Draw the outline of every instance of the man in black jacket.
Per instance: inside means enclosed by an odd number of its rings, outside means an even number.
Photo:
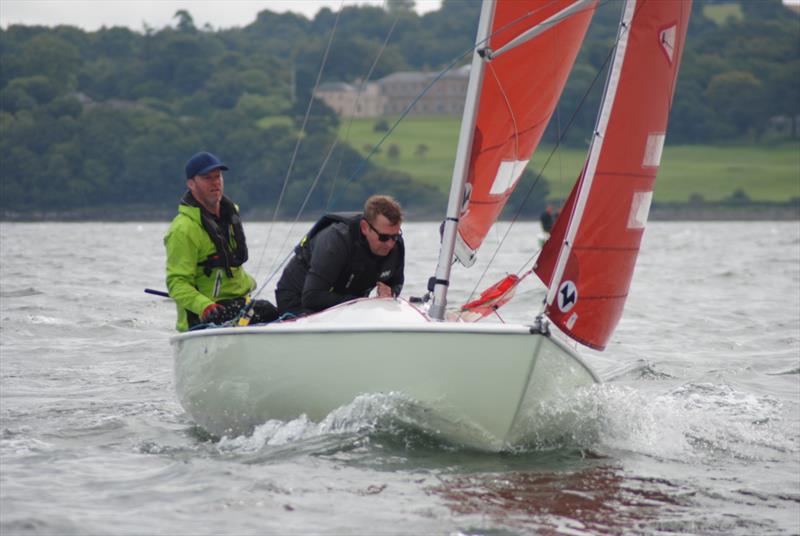
[[[402,212],[398,203],[389,196],[375,195],[366,200],[363,214],[330,214],[318,221],[295,249],[295,254],[283,272],[275,292],[279,312],[298,315],[316,312],[353,299],[368,296],[374,287],[379,297],[399,296],[404,280],[404,245],[401,232]]]

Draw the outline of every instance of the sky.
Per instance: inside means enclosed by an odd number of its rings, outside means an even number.
[[[192,16],[197,27],[203,27],[208,23],[215,29],[246,26],[254,21],[258,12],[267,9],[278,12],[292,11],[312,18],[321,7],[328,7],[336,12],[341,5],[366,4],[382,6],[384,0],[0,0],[0,27],[5,28],[12,24],[55,26],[61,24],[77,26],[88,31],[94,31],[103,26],[125,26],[136,31],[142,31],[145,23],[155,30],[174,24],[173,15],[180,9],[187,10]],[[439,9],[442,0],[416,0],[416,9],[419,14]],[[783,0],[787,4],[800,5],[800,0]]]
[[[87,31],[94,31],[102,27],[125,26],[133,30],[142,31],[145,23],[156,30],[175,23],[173,17],[176,11],[183,9],[190,13],[197,27],[203,27],[207,22],[215,29],[246,26],[255,20],[257,13],[265,9],[277,12],[293,11],[312,18],[321,7],[328,7],[336,12],[343,5],[383,5],[383,0],[0,0],[0,26],[6,28],[11,24],[56,26],[61,24],[77,26]],[[419,14],[439,9],[442,0],[416,0],[416,9]]]

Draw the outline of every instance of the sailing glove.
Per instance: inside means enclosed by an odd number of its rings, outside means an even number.
[[[226,314],[226,308],[217,303],[212,303],[204,309],[201,315],[201,321],[204,323],[208,323],[221,324],[225,320]]]

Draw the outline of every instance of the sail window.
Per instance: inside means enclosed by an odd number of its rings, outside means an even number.
[[[642,161],[642,167],[657,167],[661,165],[661,155],[664,151],[664,141],[668,137],[662,132],[657,133],[653,133],[647,136],[647,145],[644,149],[644,158]]]
[[[643,161],[642,163],[643,167],[659,167],[662,156],[665,139],[665,133],[649,133],[647,141]]]
[[[673,62],[674,50],[677,26],[673,24],[668,28],[661,31],[659,38],[662,49],[666,55],[670,64]]]
[[[490,194],[495,195],[500,195],[505,193],[514,186],[530,160],[515,160],[513,161],[501,161],[500,165],[490,190]]]
[[[644,229],[648,218],[653,195],[652,191],[647,192],[634,192],[628,223],[628,229]]]

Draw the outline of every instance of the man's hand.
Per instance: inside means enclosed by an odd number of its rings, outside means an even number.
[[[377,292],[377,297],[393,297],[393,295],[391,287],[382,282],[378,281],[376,286]]]
[[[221,305],[216,303],[212,303],[204,309],[202,313],[200,318],[203,323],[208,323],[221,324],[222,318],[225,312],[225,308]]]

